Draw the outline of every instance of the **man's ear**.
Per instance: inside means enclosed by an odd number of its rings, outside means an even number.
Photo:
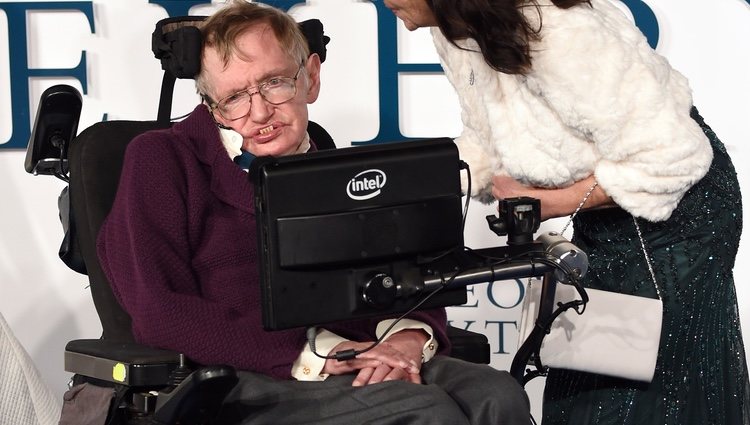
[[[306,68],[308,75],[308,90],[306,94],[307,98],[307,103],[310,104],[314,103],[317,99],[320,91],[320,80],[321,60],[317,53],[312,53],[306,62]]]

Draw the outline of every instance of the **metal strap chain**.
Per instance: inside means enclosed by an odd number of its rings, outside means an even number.
[[[598,185],[598,181],[595,180],[593,185],[589,189],[579,204],[576,209],[570,216],[567,222],[562,229],[559,235],[563,235],[564,233],[572,222],[572,221],[577,214],[582,208],[595,189]],[[533,278],[529,276],[527,291],[530,290],[530,286],[532,283]]]
[[[646,248],[645,241],[642,235],[640,227],[635,216],[632,216],[633,220],[648,269],[658,297],[660,299],[662,298],[662,294],[656,279],[652,264]],[[572,222],[574,218],[583,207],[590,196],[598,185],[598,181],[595,181],[593,185],[589,189],[575,210],[570,216],[567,222],[560,233],[562,236]]]
[[[584,196],[574,212],[570,215],[569,219],[565,225],[559,235],[563,235],[564,233],[572,222],[574,218],[577,214],[582,208],[595,189],[598,185],[598,181],[595,181],[594,183]]]
[[[653,282],[658,298],[661,299],[662,295],[658,284],[655,275],[648,253],[646,249],[644,238],[643,238],[640,227],[634,215],[633,220],[636,230],[646,262],[647,266]]]

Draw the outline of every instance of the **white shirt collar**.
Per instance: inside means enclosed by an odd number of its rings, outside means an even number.
[[[220,137],[223,144],[228,153],[229,157],[233,160],[237,156],[241,155],[241,150],[243,142],[242,136],[237,132],[229,128],[219,127]]]
[[[298,154],[305,153],[309,151],[311,147],[310,137],[308,133],[306,132],[302,141],[294,153],[294,154]]]

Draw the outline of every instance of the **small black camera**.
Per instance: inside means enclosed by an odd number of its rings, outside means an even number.
[[[486,218],[490,229],[499,236],[508,235],[507,245],[514,245],[529,244],[533,239],[534,233],[539,229],[541,220],[541,208],[539,199],[528,197],[518,197],[499,200],[498,216],[488,215]]]

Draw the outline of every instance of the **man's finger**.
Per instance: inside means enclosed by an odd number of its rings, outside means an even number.
[[[394,369],[386,364],[382,364],[376,368],[367,383],[368,385],[371,384],[382,382],[385,377]]]
[[[374,372],[376,368],[367,367],[369,368],[362,368],[358,374],[353,381],[352,386],[357,387],[363,386],[367,384]]]

